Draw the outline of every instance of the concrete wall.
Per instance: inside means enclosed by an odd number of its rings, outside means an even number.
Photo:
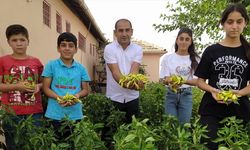
[[[158,82],[159,80],[159,63],[160,57],[164,54],[160,53],[150,53],[144,52],[143,57],[143,63],[141,64],[145,65],[145,69],[150,81]]]
[[[62,18],[62,32],[66,32],[66,21],[70,22],[71,26],[71,31],[78,39],[78,31],[86,38],[86,52],[84,52],[79,49],[76,55],[75,54],[75,59],[83,64],[87,68],[92,80],[94,75],[93,67],[96,61],[96,56],[90,55],[90,43],[97,46],[99,42],[93,36],[87,29],[87,28],[61,0],[45,0],[50,4],[51,8],[51,27],[49,27],[43,23],[43,0],[1,0],[0,11],[1,16],[0,19],[0,56],[10,53],[12,52],[6,41],[5,31],[8,25],[13,24],[21,24],[25,26],[28,30],[30,35],[30,43],[28,48],[27,53],[33,56],[37,57],[45,64],[50,60],[55,59],[59,57],[56,47],[57,47],[56,42],[59,35],[56,30],[56,13],[60,14]]]

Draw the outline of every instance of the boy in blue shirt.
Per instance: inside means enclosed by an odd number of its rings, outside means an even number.
[[[80,64],[73,59],[74,55],[77,51],[77,38],[71,33],[65,32],[60,34],[57,40],[57,50],[60,54],[60,58],[55,60],[49,61],[46,65],[42,75],[44,77],[43,82],[43,88],[44,92],[48,97],[48,104],[45,116],[46,117],[52,120],[51,122],[55,129],[59,129],[62,124],[61,120],[66,118],[70,120],[76,121],[80,121],[83,117],[82,104],[78,102],[67,104],[67,106],[59,103],[57,99],[61,98],[67,94],[71,94],[78,98],[87,96],[89,91],[88,88],[88,82],[90,79],[85,67]],[[65,136],[69,136],[64,134],[62,138]]]

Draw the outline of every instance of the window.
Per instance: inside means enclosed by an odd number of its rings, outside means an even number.
[[[79,32],[78,35],[78,45],[79,49],[80,49],[85,52],[86,50],[85,51],[86,45],[86,40],[84,36]]]
[[[49,27],[50,27],[51,23],[51,18],[50,20],[51,16],[51,12],[50,5],[45,1],[43,1],[43,23]]]
[[[90,48],[89,46],[90,50],[90,55],[92,55],[92,44],[90,42]]]
[[[95,56],[96,46],[94,45],[92,45],[92,48],[93,56]]]
[[[71,25],[67,20],[66,23],[66,32],[71,32]]]
[[[62,33],[62,18],[59,13],[56,13],[56,29],[58,33]]]

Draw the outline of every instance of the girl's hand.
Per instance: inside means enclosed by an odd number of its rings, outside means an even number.
[[[232,90],[233,93],[240,97],[244,96],[243,95],[241,92],[241,90]]]
[[[163,80],[163,82],[165,85],[169,85],[171,82],[171,81],[170,77],[165,77]]]
[[[216,103],[225,104],[225,102],[221,99],[219,99],[217,95],[219,94],[220,90],[215,88],[213,88],[210,92],[215,100],[218,102]]]

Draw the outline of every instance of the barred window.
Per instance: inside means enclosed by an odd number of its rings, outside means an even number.
[[[90,51],[90,55],[92,55],[92,44],[90,42],[90,48],[89,46]]]
[[[79,31],[78,36],[78,48],[85,52],[86,52],[86,39]]]
[[[58,33],[62,33],[62,18],[60,14],[58,13],[56,13],[56,29]]]
[[[51,9],[49,3],[45,1],[43,1],[43,23],[49,27],[51,26]]]
[[[71,25],[67,20],[66,23],[66,32],[71,32]]]

